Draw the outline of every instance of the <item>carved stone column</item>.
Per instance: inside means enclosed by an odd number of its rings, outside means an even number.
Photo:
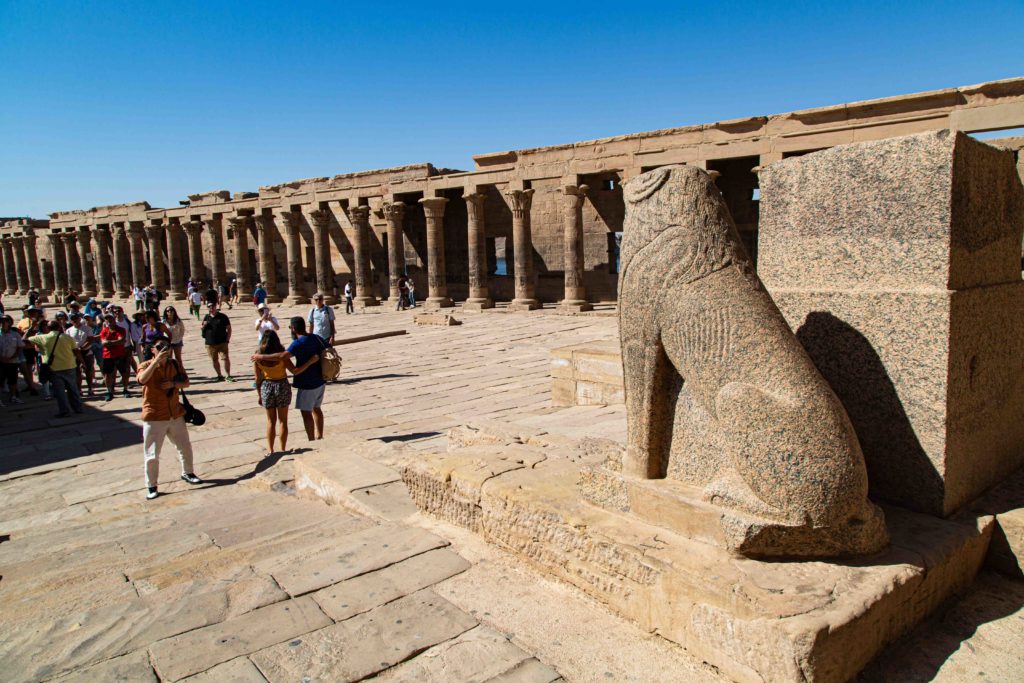
[[[78,232],[78,240],[81,275],[81,295],[84,297],[94,297],[96,294],[96,280],[92,255],[91,250],[91,241],[90,230],[88,226],[80,226]]]
[[[11,238],[13,242],[13,253],[15,261],[17,290],[19,294],[26,295],[30,286],[28,276],[27,261],[24,250],[24,236],[16,236]]]
[[[132,286],[144,287],[151,283],[152,279],[148,276],[146,270],[145,251],[143,240],[145,233],[142,226],[129,224],[127,231],[129,240],[131,267]]]
[[[151,284],[161,291],[165,291],[167,284],[164,276],[163,261],[164,227],[161,225],[147,225],[145,229],[149,244]]]
[[[313,226],[316,279],[317,290],[325,296],[325,304],[332,305],[337,302],[332,281],[332,272],[330,252],[330,245],[328,229],[331,217],[331,211],[318,209],[311,212],[310,216]]]
[[[124,223],[114,223],[112,234],[113,265],[115,290],[116,296],[123,299],[129,297],[132,292],[131,259],[126,229]]]
[[[423,207],[426,220],[427,241],[428,297],[424,304],[424,308],[448,308],[454,305],[447,292],[443,219],[444,209],[448,199],[435,197],[419,199],[420,203]]]
[[[202,242],[202,237],[203,226],[201,222],[197,221],[190,221],[182,225],[188,238],[189,250],[189,272],[191,279],[195,282],[201,281],[209,284],[213,283],[208,281],[203,259]]]
[[[223,234],[222,222],[220,216],[212,216],[214,217],[204,218],[202,222],[209,237],[211,247],[212,263],[212,270],[211,275],[212,279],[225,284],[227,280],[226,253]]]
[[[387,224],[389,280],[389,303],[396,304],[400,297],[399,279],[405,273],[405,253],[403,223],[406,205],[400,202],[395,203],[385,202],[382,207],[382,212]]]
[[[97,226],[93,231],[95,246],[93,251],[96,271],[97,291],[100,298],[109,298],[113,296],[113,288],[110,252],[111,244],[111,237],[109,228],[105,226]]]
[[[258,251],[260,274],[259,279],[267,293],[267,300],[272,303],[281,301],[277,292],[276,269],[276,263],[273,246],[274,225],[270,216],[254,215],[258,238]]]
[[[495,307],[493,301],[489,296],[485,232],[484,205],[486,195],[482,193],[471,193],[463,196],[466,203],[468,220],[468,255],[469,277],[469,297],[462,308],[468,310],[481,310]]]
[[[182,243],[183,232],[182,227],[179,223],[168,223],[166,231],[168,272],[169,272],[169,285],[168,298],[172,300],[184,300],[186,296]]]
[[[288,291],[286,302],[292,305],[304,304],[310,301],[309,297],[305,292],[304,275],[302,267],[302,259],[300,233],[302,218],[299,212],[281,211],[279,215],[280,224],[285,232],[286,255],[287,261]]]
[[[47,292],[47,288],[41,276],[36,235],[30,232],[24,236],[23,243],[27,263],[29,286],[37,288],[42,296]]]
[[[52,295],[56,292],[55,273],[55,267],[54,254],[52,246],[52,240],[48,240],[50,247],[50,260],[41,259],[40,267],[42,284],[41,296],[44,300],[49,296],[50,300],[54,301],[58,298]],[[0,276],[0,286],[2,286],[2,276]],[[0,265],[2,265],[2,257],[0,257]]]
[[[64,247],[68,273],[68,288],[77,290],[76,294],[80,296],[83,289],[81,264],[77,247],[78,243],[78,236],[74,233],[65,233],[60,236]]]
[[[16,265],[14,253],[14,247],[15,245],[13,237],[4,237],[2,240],[5,283],[5,293],[9,295],[15,295],[18,291],[18,287],[16,275]]]
[[[530,209],[534,192],[532,189],[522,190],[505,190],[513,217],[514,273],[515,297],[508,307],[509,311],[526,311],[538,309],[542,306],[535,297],[535,290],[533,266],[533,252],[530,219]]]
[[[584,263],[582,207],[589,188],[585,185],[576,186],[568,185],[563,188],[564,232],[564,297],[559,306],[564,312],[580,312],[592,310],[592,305],[587,302],[584,281]]]
[[[50,245],[53,268],[53,277],[54,281],[53,286],[53,302],[60,303],[64,293],[69,286],[69,276],[65,250],[62,243],[62,238],[60,234],[48,234]]]
[[[353,228],[354,269],[355,293],[353,300],[355,307],[378,306],[379,302],[373,292],[372,276],[370,260],[369,216],[370,208],[366,206],[356,206],[347,208],[347,213]]]
[[[235,276],[239,293],[242,298],[252,293],[253,287],[249,265],[248,244],[248,230],[252,220],[252,216],[238,216],[229,218],[235,241]]]

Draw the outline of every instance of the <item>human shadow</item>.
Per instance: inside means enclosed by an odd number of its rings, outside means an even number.
[[[816,311],[810,313],[795,334],[817,367],[845,407],[861,444],[867,468],[872,498],[889,501],[899,506],[934,514],[943,509],[944,485],[943,479],[923,448],[906,413],[902,401],[881,359],[868,339],[850,324],[827,312]]]
[[[388,374],[360,376],[337,380],[332,383],[339,384],[354,384],[367,381],[385,379],[412,377],[418,376],[414,374],[402,373],[386,373]]]
[[[221,478],[203,479],[203,484],[199,488],[214,488],[222,486],[228,486],[252,479],[276,465],[286,456],[295,456],[313,450],[310,448],[295,448],[288,451],[278,451],[268,454],[255,464],[252,470],[236,477],[226,478]]]
[[[385,443],[413,441],[432,437],[440,435],[441,432],[434,431],[432,432],[418,432],[405,434],[377,437],[373,440],[378,440]]]

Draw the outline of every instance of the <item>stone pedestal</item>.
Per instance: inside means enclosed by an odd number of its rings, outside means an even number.
[[[463,310],[478,311],[495,307],[489,293],[486,250],[484,207],[486,195],[479,192],[464,195],[467,209],[468,231],[469,297],[463,305]]]
[[[618,343],[614,342],[605,343],[594,342],[553,349],[551,353],[552,406],[569,407],[579,405],[611,405],[624,403],[624,383],[622,361]]]
[[[167,257],[169,276],[169,286],[168,297],[172,300],[185,300],[186,294],[182,246],[183,231],[181,225],[177,223],[169,223],[166,231],[167,245]]]
[[[232,227],[235,243],[235,276],[240,297],[244,300],[245,296],[250,295],[253,289],[249,264],[248,243],[248,231],[253,217],[243,215],[229,218],[229,223]]]
[[[568,313],[577,313],[592,310],[592,306],[587,302],[584,281],[584,262],[582,209],[588,189],[586,185],[575,186],[571,185],[563,187],[564,233],[564,298],[559,304],[559,310]]]
[[[873,496],[934,515],[947,516],[1024,463],[1024,287],[1020,273],[1024,194],[1011,154],[949,130],[845,146],[771,164],[762,170],[758,272],[811,357],[847,409],[864,451]]]
[[[379,302],[373,292],[372,274],[370,260],[369,227],[369,216],[370,208],[366,206],[354,206],[347,209],[347,213],[353,228],[352,240],[354,252],[354,267],[355,295],[352,301],[357,308],[361,308],[377,306]]]
[[[130,224],[127,231],[129,242],[131,264],[132,286],[144,287],[151,283],[152,279],[148,275],[146,269],[145,248],[143,242],[145,234],[143,227],[139,225],[132,225]]]
[[[448,200],[440,197],[420,198],[419,203],[423,206],[426,221],[427,241],[428,297],[422,304],[427,310],[452,307],[454,305],[447,293],[443,218],[445,206]]]
[[[393,203],[387,202],[382,205],[382,213],[387,225],[388,246],[389,304],[397,306],[400,298],[399,280],[405,273],[405,248],[403,224],[405,213],[405,204],[400,202]]]
[[[530,220],[530,209],[534,192],[532,189],[520,190],[506,190],[505,192],[513,217],[514,275],[515,296],[507,309],[511,311],[527,311],[541,308],[541,304],[535,297],[535,288],[533,266],[533,251]]]
[[[317,290],[324,295],[324,301],[326,305],[333,305],[337,303],[337,298],[334,294],[333,278],[330,252],[329,227],[332,213],[326,209],[319,209],[311,212],[310,217],[313,223],[314,251]]]
[[[145,227],[145,231],[148,239],[149,251],[150,277],[150,283],[162,292],[167,289],[167,283],[164,273],[163,253],[164,245],[164,229],[162,225],[150,225]]]
[[[112,242],[115,292],[117,297],[125,299],[132,295],[131,261],[128,237],[124,223],[113,223]]]
[[[276,274],[276,261],[274,253],[274,226],[270,216],[258,215],[254,217],[256,225],[258,242],[258,250],[260,269],[260,281],[267,293],[267,302],[276,304],[282,300],[278,292]],[[289,288],[291,291],[291,277],[289,277]],[[291,272],[291,264],[289,264],[289,276]],[[289,262],[292,256],[289,252]]]

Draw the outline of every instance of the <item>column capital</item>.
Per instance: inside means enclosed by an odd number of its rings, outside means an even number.
[[[161,237],[164,227],[162,224],[156,224],[154,225],[145,225],[144,230],[148,237],[153,238],[157,238]]]
[[[438,197],[432,197],[430,198],[420,198],[419,203],[424,207],[424,212],[427,218],[442,218],[445,206],[448,202],[448,198]]]
[[[178,222],[169,222],[166,226],[167,230],[173,234],[181,234],[183,226]]]
[[[404,215],[406,206],[403,202],[384,202],[381,207],[381,211],[385,220],[390,221],[394,220],[401,221]]]
[[[24,237],[20,235],[12,235],[8,237],[13,245],[20,247],[23,243]]]
[[[181,225],[186,233],[193,238],[201,234],[203,227],[202,221],[187,221]]]
[[[103,235],[110,235],[110,225],[97,225],[92,229],[97,233]]]
[[[77,237],[80,244],[84,246],[88,244],[90,237],[90,226],[80,226],[77,230]]]
[[[200,219],[201,224],[208,229],[215,227],[221,223],[221,218],[218,214],[213,216],[205,217]]]
[[[585,184],[579,185],[566,185],[561,188],[564,195],[571,196],[576,196],[583,197],[587,195],[589,191],[589,186]]]
[[[145,233],[144,227],[140,225],[135,225],[129,224],[126,230],[129,237],[135,240],[140,240],[144,237]]]
[[[115,222],[110,224],[110,226],[114,235],[119,238],[127,234],[127,230],[125,224],[122,222]]]
[[[477,192],[462,195],[466,203],[468,218],[471,220],[479,220],[483,218],[484,205],[486,198],[486,194]]]
[[[50,241],[52,246],[56,247],[55,246],[61,243],[61,238],[63,236],[59,233],[51,233],[46,235]]]
[[[267,229],[271,227],[271,217],[260,214],[253,216],[258,233],[262,236]]]
[[[347,208],[346,211],[350,221],[354,224],[368,224],[370,211],[370,206],[353,206]]]
[[[59,236],[64,245],[72,244],[76,244],[78,240],[78,236],[74,233],[63,233]]]
[[[279,211],[279,216],[285,229],[286,233],[290,236],[292,232],[300,228],[302,223],[302,217],[301,212],[293,211]]]
[[[310,212],[310,218],[317,227],[326,227],[330,224],[331,214],[330,210],[322,209],[317,209]]]
[[[234,216],[228,218],[229,225],[233,228],[244,230],[250,225],[250,221],[254,217],[245,215],[240,215]]]
[[[510,208],[514,217],[520,218],[529,213],[532,202],[532,197],[534,193],[533,189],[520,190],[516,189],[505,190],[503,194],[508,198]]]

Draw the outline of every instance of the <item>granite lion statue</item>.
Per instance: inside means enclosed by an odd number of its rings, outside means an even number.
[[[628,441],[622,464],[624,475],[652,479],[666,477],[676,410],[686,409],[676,401],[683,386],[726,445],[724,454],[684,453],[683,458],[718,458],[720,471],[703,484],[703,498],[724,509],[722,525],[728,525],[731,511],[759,523],[743,526],[742,535],[757,527],[758,541],[743,554],[771,556],[848,556],[877,552],[889,543],[882,512],[867,499],[868,483],[863,454],[845,409],[804,350],[755,273],[720,192],[708,172],[692,166],[668,166],[642,174],[624,185],[626,212],[620,275],[620,332],[625,381]]]

